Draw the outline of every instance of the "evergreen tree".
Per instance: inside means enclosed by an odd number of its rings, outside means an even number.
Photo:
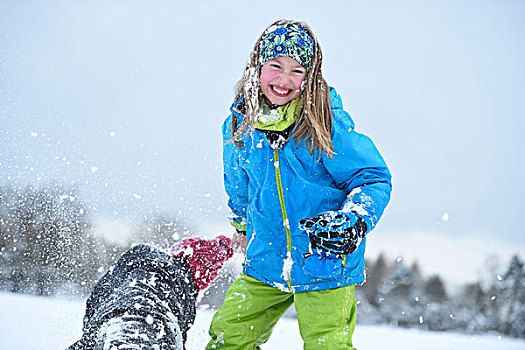
[[[388,314],[391,323],[403,326],[414,326],[420,324],[419,320],[422,313],[421,290],[419,283],[419,276],[415,273],[418,268],[414,268],[406,266],[402,258],[397,258],[390,273],[390,277],[387,282],[383,290],[385,302],[381,309]]]
[[[457,298],[455,298],[456,302],[453,308],[455,311],[454,315],[455,321],[458,326],[470,333],[483,332],[491,329],[491,324],[493,324],[490,313],[491,305],[491,298],[484,290],[480,282],[468,284],[462,288],[462,290]]]
[[[429,278],[425,283],[424,288],[424,295],[426,299],[430,302],[434,302],[441,303],[445,302],[448,298],[448,296],[443,282],[439,275],[434,275]]]
[[[516,255],[511,258],[507,272],[503,275],[501,283],[502,286],[500,295],[503,302],[501,319],[500,326],[501,324],[500,330],[505,334],[517,337],[525,337],[525,275],[524,264],[519,257]]]
[[[382,297],[380,292],[382,284],[383,286],[386,282],[386,269],[387,271],[386,261],[383,254],[380,254],[375,262],[370,262],[367,269],[367,275],[366,282],[363,286],[363,290],[367,301],[371,305],[375,307],[379,307],[382,299]]]

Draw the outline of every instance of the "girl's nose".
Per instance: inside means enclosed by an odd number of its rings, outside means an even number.
[[[283,85],[288,85],[291,80],[289,75],[285,72],[283,72],[279,75],[278,80],[278,82]]]

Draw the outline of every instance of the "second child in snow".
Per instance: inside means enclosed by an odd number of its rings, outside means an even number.
[[[355,285],[365,281],[365,246],[367,234],[375,227],[390,199],[391,177],[388,168],[370,138],[355,131],[351,117],[343,108],[340,96],[326,82],[321,73],[322,56],[320,47],[312,31],[305,23],[281,20],[268,27],[258,39],[237,89],[236,97],[223,127],[224,147],[224,181],[231,211],[230,221],[240,235],[245,235],[246,255],[242,275],[229,288],[223,305],[214,316],[210,329],[211,340],[207,349],[254,349],[268,340],[277,321],[290,306],[294,303],[305,349],[353,349],[352,338],[356,320]]]

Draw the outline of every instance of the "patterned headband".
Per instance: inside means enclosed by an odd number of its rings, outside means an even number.
[[[293,58],[298,62],[308,71],[311,65],[312,59],[314,55],[314,44],[312,39],[308,34],[301,26],[294,24],[281,24],[283,25],[273,26],[267,30],[268,34],[262,40],[259,47],[260,56],[259,63],[262,66],[271,59],[282,56],[287,56]]]

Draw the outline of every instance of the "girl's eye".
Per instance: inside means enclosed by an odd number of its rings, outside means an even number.
[[[303,74],[306,73],[302,70],[294,70],[293,72],[297,74]]]
[[[277,69],[281,68],[280,67],[280,65],[276,64],[270,64],[270,67]]]

